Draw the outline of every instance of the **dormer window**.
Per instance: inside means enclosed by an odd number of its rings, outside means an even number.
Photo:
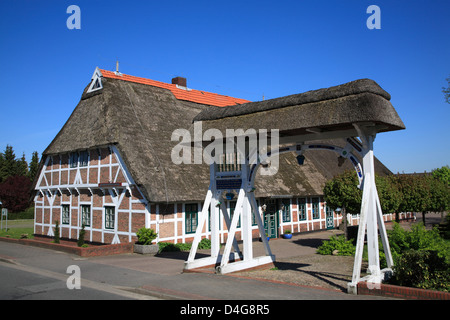
[[[90,86],[87,91],[87,93],[93,92],[98,90],[103,89],[102,83],[101,78],[102,80],[102,75],[99,68],[97,67],[91,79],[92,79],[91,85]]]

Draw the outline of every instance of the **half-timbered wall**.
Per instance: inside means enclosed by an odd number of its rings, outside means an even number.
[[[46,159],[36,187],[37,193],[35,197],[35,234],[53,236],[56,220],[60,226],[60,234],[62,238],[77,239],[83,223],[85,225],[85,241],[108,243],[135,242],[137,230],[143,227],[152,227],[158,234],[156,241],[179,243],[192,242],[203,203],[194,201],[185,203],[149,204],[135,185],[115,145],[97,149],[85,150],[80,152],[55,155]],[[278,211],[278,237],[288,229],[293,233],[321,230],[327,228],[326,204],[322,197],[278,198],[278,204],[285,204],[284,212],[280,207]],[[220,213],[220,241],[225,244],[228,233],[224,217]],[[337,227],[342,221],[342,216],[332,211],[333,227]],[[358,225],[359,215],[348,215],[349,225]],[[203,236],[207,238],[210,234],[208,218],[203,230]],[[265,199],[258,199],[259,211],[264,221],[263,203]],[[252,227],[253,238],[259,237],[256,220]],[[227,210],[231,215],[233,206],[232,201],[226,201]],[[384,221],[390,221],[394,218],[392,214],[387,214]],[[240,240],[240,226],[236,237]]]
[[[78,239],[79,233],[84,223],[86,232],[85,241],[108,243],[117,243],[134,241],[136,231],[145,226],[149,216],[145,199],[133,182],[117,150],[114,146],[51,156],[47,157],[36,187],[38,192],[35,198],[35,234],[52,236],[56,222],[59,221],[61,238]]]

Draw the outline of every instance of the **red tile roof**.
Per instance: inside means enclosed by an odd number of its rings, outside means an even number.
[[[187,90],[178,88],[176,84],[170,84],[144,78],[138,77],[122,74],[118,75],[114,72],[109,71],[101,69],[100,70],[103,76],[103,77],[117,79],[137,83],[149,85],[170,90],[174,95],[178,99],[202,104],[222,107],[227,106],[246,103],[251,101],[246,100],[208,92],[192,89]]]

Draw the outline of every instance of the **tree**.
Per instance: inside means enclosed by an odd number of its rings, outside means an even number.
[[[431,206],[430,194],[430,190],[429,175],[423,174],[402,174],[398,176],[399,187],[403,195],[403,199],[401,203],[399,208],[400,212],[422,212],[422,217],[424,225],[425,223],[425,215]]]
[[[446,102],[450,104],[450,75],[446,80],[448,84],[447,88],[443,87],[442,86],[442,91],[444,94],[444,95]]]
[[[85,226],[86,225],[82,224],[82,227],[80,231],[77,243],[78,248],[79,247],[83,247],[85,244]]]
[[[28,165],[26,161],[25,154],[23,153],[22,157],[20,160],[16,160],[16,170],[14,173],[14,175],[23,176],[27,176],[28,174]]]
[[[54,234],[54,241],[52,242],[59,244],[60,242],[60,234],[59,221],[57,220],[55,225]]]
[[[380,201],[381,209],[383,213],[392,213],[397,212],[399,207],[402,200],[402,194],[397,183],[394,175],[384,176],[379,176],[377,174],[375,178],[377,190]]]
[[[13,150],[13,146],[7,145],[4,153],[2,156],[2,165],[0,169],[0,182],[1,182],[5,181],[8,177],[16,175],[17,171],[17,166],[16,157]]]
[[[27,177],[23,176],[9,176],[5,181],[0,184],[0,198],[3,204],[2,206],[14,212],[19,212],[24,210],[29,207],[30,203],[31,193],[31,181]]]
[[[32,153],[32,158],[30,163],[29,166],[28,176],[31,181],[34,181],[38,172],[39,166],[39,159],[38,152],[36,151]]]
[[[395,213],[395,218],[398,223],[399,221],[399,212],[398,210],[402,201],[403,197],[402,193],[399,188],[396,177],[394,175],[384,176],[383,177],[376,175],[375,179],[376,181],[376,185],[381,207],[382,213]]]
[[[347,221],[346,212],[352,213],[356,213],[360,212],[362,195],[362,191],[357,187],[359,182],[355,173],[351,171],[344,171],[344,172],[336,176],[325,184],[324,191],[324,198],[328,206],[334,209],[341,208],[342,212],[345,235],[347,239]]]
[[[436,169],[433,170],[432,173],[433,178],[440,180],[448,187],[450,186],[450,168],[448,165],[440,168]]]

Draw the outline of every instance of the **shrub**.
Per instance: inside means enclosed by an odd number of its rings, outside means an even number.
[[[411,231],[406,231],[400,227],[397,223],[394,223],[393,229],[388,231],[390,247],[394,261],[394,277],[391,281],[391,283],[419,288],[436,290],[449,291],[450,285],[450,242],[441,237],[438,228],[434,228],[431,230],[426,230],[423,224],[420,223],[411,227]]]
[[[56,223],[54,233],[54,241],[52,242],[59,244],[60,242],[60,234],[59,221],[56,221]]]
[[[332,255],[335,250],[338,250],[338,255],[343,256],[351,256],[355,254],[355,246],[353,245],[351,240],[345,240],[345,237],[343,235],[337,236],[334,235],[328,240],[323,241],[322,245],[317,249],[317,253],[324,255]]]
[[[191,243],[179,243],[175,244],[166,242],[160,242],[158,243],[159,247],[159,253],[164,252],[172,252],[189,251],[191,247]]]
[[[149,228],[142,228],[137,231],[136,235],[138,239],[137,243],[143,245],[149,245],[153,242],[152,241],[156,239],[158,234],[153,229]]]
[[[429,289],[445,291],[449,291],[450,287],[450,265],[445,261],[445,257],[440,257],[437,251],[431,250],[408,250],[398,258],[394,267],[394,277],[391,282],[404,286],[415,287],[425,289]]]
[[[82,228],[80,231],[79,237],[77,242],[77,246],[79,247],[83,247],[85,244],[84,240],[85,234],[85,226],[83,223]]]
[[[198,249],[210,249],[211,247],[211,243],[210,239],[206,238],[203,239],[199,242]]]
[[[444,239],[440,236],[439,229],[436,227],[431,230],[426,230],[422,223],[411,226],[411,231],[406,231],[400,227],[397,223],[394,223],[393,229],[388,232],[390,247],[394,258],[397,259],[400,255],[409,250],[431,250],[435,251],[439,257],[446,259],[446,263],[450,263],[450,242]]]

